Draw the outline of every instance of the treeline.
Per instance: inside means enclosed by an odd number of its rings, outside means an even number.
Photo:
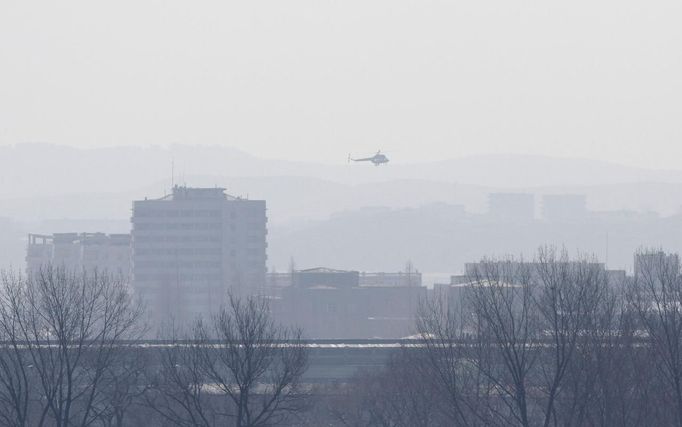
[[[143,306],[135,302],[126,284],[109,275],[83,272],[77,273],[48,266],[29,278],[6,271],[1,274],[0,309],[0,426],[219,426],[260,426],[289,424],[292,416],[302,411],[308,394],[299,381],[307,366],[307,355],[300,332],[280,328],[271,320],[266,302],[254,297],[240,298],[231,294],[226,304],[210,319],[198,319],[182,331],[169,325],[162,337],[168,345],[159,345],[155,351],[147,350],[140,339],[148,333]]]
[[[266,299],[229,295],[224,306],[213,316],[176,328],[169,324],[158,336],[165,343],[148,350],[140,339],[150,335],[143,306],[135,301],[127,285],[106,274],[75,273],[49,266],[28,278],[5,271],[0,278],[0,426],[277,426],[281,425],[394,427],[423,426],[682,426],[682,277],[678,256],[655,251],[638,253],[635,277],[615,277],[592,258],[569,259],[566,253],[542,248],[531,262],[515,259],[483,259],[469,271],[469,282],[451,289],[457,293],[436,294],[421,304],[415,326],[418,339],[402,346],[380,371],[360,372],[348,381],[322,386],[303,383],[308,361],[308,351],[301,331],[282,328],[271,318]]]
[[[366,373],[339,387],[328,401],[326,414],[334,425],[363,426],[682,426],[682,279],[678,257],[655,251],[639,252],[635,277],[615,281],[602,266],[591,259],[570,260],[566,254],[542,248],[533,262],[486,259],[477,264],[471,273],[470,282],[462,287],[461,297],[454,301],[438,296],[422,305],[417,326],[422,345],[402,348],[381,372]]]

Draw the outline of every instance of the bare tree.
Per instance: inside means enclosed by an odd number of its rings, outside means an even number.
[[[489,391],[486,380],[471,366],[473,344],[466,329],[468,321],[467,316],[467,308],[462,305],[450,306],[444,296],[438,295],[433,298],[420,302],[417,319],[417,329],[424,352],[419,363],[415,363],[413,368],[423,378],[431,378],[429,387],[438,391],[442,396],[446,396],[447,403],[440,408],[452,424],[464,426],[474,425],[478,422],[483,423],[489,420],[481,409],[480,403],[486,400],[485,394]]]
[[[198,321],[191,334],[184,339],[180,339],[178,329],[170,326],[168,345],[161,348],[159,356],[160,370],[154,374],[150,374],[150,387],[145,394],[147,406],[160,415],[168,425],[175,425],[180,427],[201,426],[207,427],[217,424],[215,415],[216,409],[212,407],[212,402],[206,386],[208,382],[204,367],[205,360],[203,347],[211,346],[206,340],[203,328]]]
[[[383,371],[368,373],[337,389],[335,420],[340,425],[375,426],[426,425],[432,421],[437,425],[607,426],[680,425],[680,382],[682,375],[682,277],[677,256],[654,252],[639,253],[635,277],[616,284],[602,265],[590,257],[569,258],[565,252],[543,247],[533,262],[486,259],[469,267],[469,283],[450,289],[460,294],[440,295],[421,304],[417,323],[420,339],[418,355],[410,360],[409,371],[401,371],[394,358]],[[427,404],[406,392],[414,385],[429,397]]]
[[[666,254],[660,251],[646,250],[637,254],[636,274],[628,293],[628,301],[630,306],[636,313],[642,327],[646,332],[655,362],[673,397],[676,419],[675,424],[682,426],[682,277],[680,273],[679,258],[675,255]]]
[[[0,279],[2,283],[0,291],[0,339],[1,343],[0,352],[0,424],[10,426],[26,426],[30,424],[30,400],[33,396],[31,394],[31,371],[30,356],[23,345],[21,328],[18,322],[23,316],[25,308],[22,298],[23,281],[22,277],[10,271],[2,271]]]
[[[541,384],[547,397],[541,404],[544,414],[543,426],[548,427],[556,416],[555,409],[556,400],[561,392],[563,383],[571,363],[576,356],[580,343],[588,338],[600,338],[589,332],[596,326],[594,322],[602,303],[608,292],[608,280],[604,269],[596,260],[585,258],[571,261],[564,249],[559,255],[554,248],[541,248],[534,268],[537,278],[535,308],[539,314],[542,337],[548,343],[538,350],[543,357],[538,365]]]
[[[236,427],[281,425],[303,409],[307,395],[300,380],[307,367],[307,351],[299,330],[291,331],[277,326],[270,317],[268,304],[265,300],[254,297],[241,298],[230,294],[228,304],[208,323],[198,320],[194,326],[190,340],[185,343],[174,342],[162,355],[163,375],[166,379],[156,391],[162,398],[162,404],[151,400],[150,404],[169,420],[182,420],[178,425],[215,425],[231,420]]]
[[[642,346],[636,336],[635,323],[632,314],[626,310],[623,295],[611,288],[604,295],[598,308],[591,318],[577,347],[575,356],[569,364],[560,395],[556,404],[555,416],[564,426],[581,426],[585,425],[616,426],[664,425],[670,423],[658,417],[654,408],[658,407],[657,386],[652,373],[648,346]],[[617,285],[625,286],[625,282]]]
[[[329,385],[316,392],[324,397],[318,405],[326,410],[319,411],[309,425],[384,427],[422,427],[451,425],[442,407],[447,401],[440,389],[433,386],[429,376],[423,375],[422,369],[428,366],[428,361],[424,359],[425,354],[420,347],[405,345],[390,356],[385,366],[379,369],[363,369],[347,382]]]
[[[469,294],[478,351],[477,356],[472,359],[480,371],[494,386],[494,392],[499,398],[490,400],[488,405],[491,413],[500,424],[517,423],[525,427],[532,424],[532,407],[529,392],[529,380],[538,358],[537,346],[540,336],[538,313],[534,307],[532,272],[529,264],[510,259],[503,261],[484,260],[476,266],[472,274],[471,290]]]
[[[145,372],[150,368],[144,348],[121,344],[123,352],[110,364],[106,368],[103,380],[103,397],[93,410],[97,413],[97,419],[106,427],[122,427],[127,424],[131,407],[142,407],[144,394],[149,387],[147,381],[148,377]]]
[[[587,257],[571,260],[565,251],[558,252],[551,248],[541,248],[533,262],[512,259],[498,260],[485,259],[469,268],[469,284],[460,286],[460,301],[448,301],[442,296],[421,306],[417,324],[429,363],[434,384],[450,397],[451,421],[457,425],[490,424],[507,425],[511,424],[548,426],[556,423],[559,417],[585,419],[575,416],[581,396],[565,393],[564,399],[576,401],[561,403],[561,415],[557,411],[557,401],[562,394],[569,372],[575,376],[576,361],[598,347],[592,340],[603,339],[607,333],[612,333],[614,309],[604,310],[610,293],[604,266]]]
[[[133,303],[127,285],[107,274],[70,272],[62,268],[47,266],[25,279],[3,279],[5,291],[3,303],[3,329],[8,330],[10,323],[14,341],[22,350],[13,352],[17,363],[30,369],[30,375],[21,370],[22,382],[33,389],[27,394],[35,394],[39,412],[30,424],[42,426],[49,422],[59,427],[89,425],[99,416],[97,408],[107,405],[104,380],[107,370],[124,351],[121,347],[121,341],[137,337],[139,320],[142,313],[141,307]],[[26,380],[29,375],[35,380],[29,384]]]

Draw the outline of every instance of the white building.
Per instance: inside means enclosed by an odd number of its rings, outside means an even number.
[[[181,322],[188,321],[198,315],[207,316],[221,305],[229,288],[238,293],[254,293],[262,289],[265,283],[266,263],[266,203],[261,200],[252,200],[226,195],[223,188],[192,188],[175,186],[171,194],[159,199],[133,202],[132,232],[133,250],[133,283],[136,294],[145,302],[154,323],[172,318]]]

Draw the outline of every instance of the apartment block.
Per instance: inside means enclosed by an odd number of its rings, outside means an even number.
[[[153,322],[161,322],[172,318],[181,322],[188,321],[199,315],[206,317],[215,311],[223,303],[228,290],[242,294],[259,292],[265,284],[266,265],[267,231],[266,202],[261,200],[251,200],[226,194],[224,188],[194,188],[175,185],[171,194],[158,199],[147,199],[133,202],[132,226],[133,258],[133,283],[136,294],[146,303]]]

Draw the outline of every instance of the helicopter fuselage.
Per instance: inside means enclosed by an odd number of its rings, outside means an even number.
[[[373,163],[375,166],[379,166],[379,165],[388,163],[389,159],[384,154],[378,153],[374,155],[375,156],[365,158],[355,159],[349,159],[357,162],[368,161]]]

